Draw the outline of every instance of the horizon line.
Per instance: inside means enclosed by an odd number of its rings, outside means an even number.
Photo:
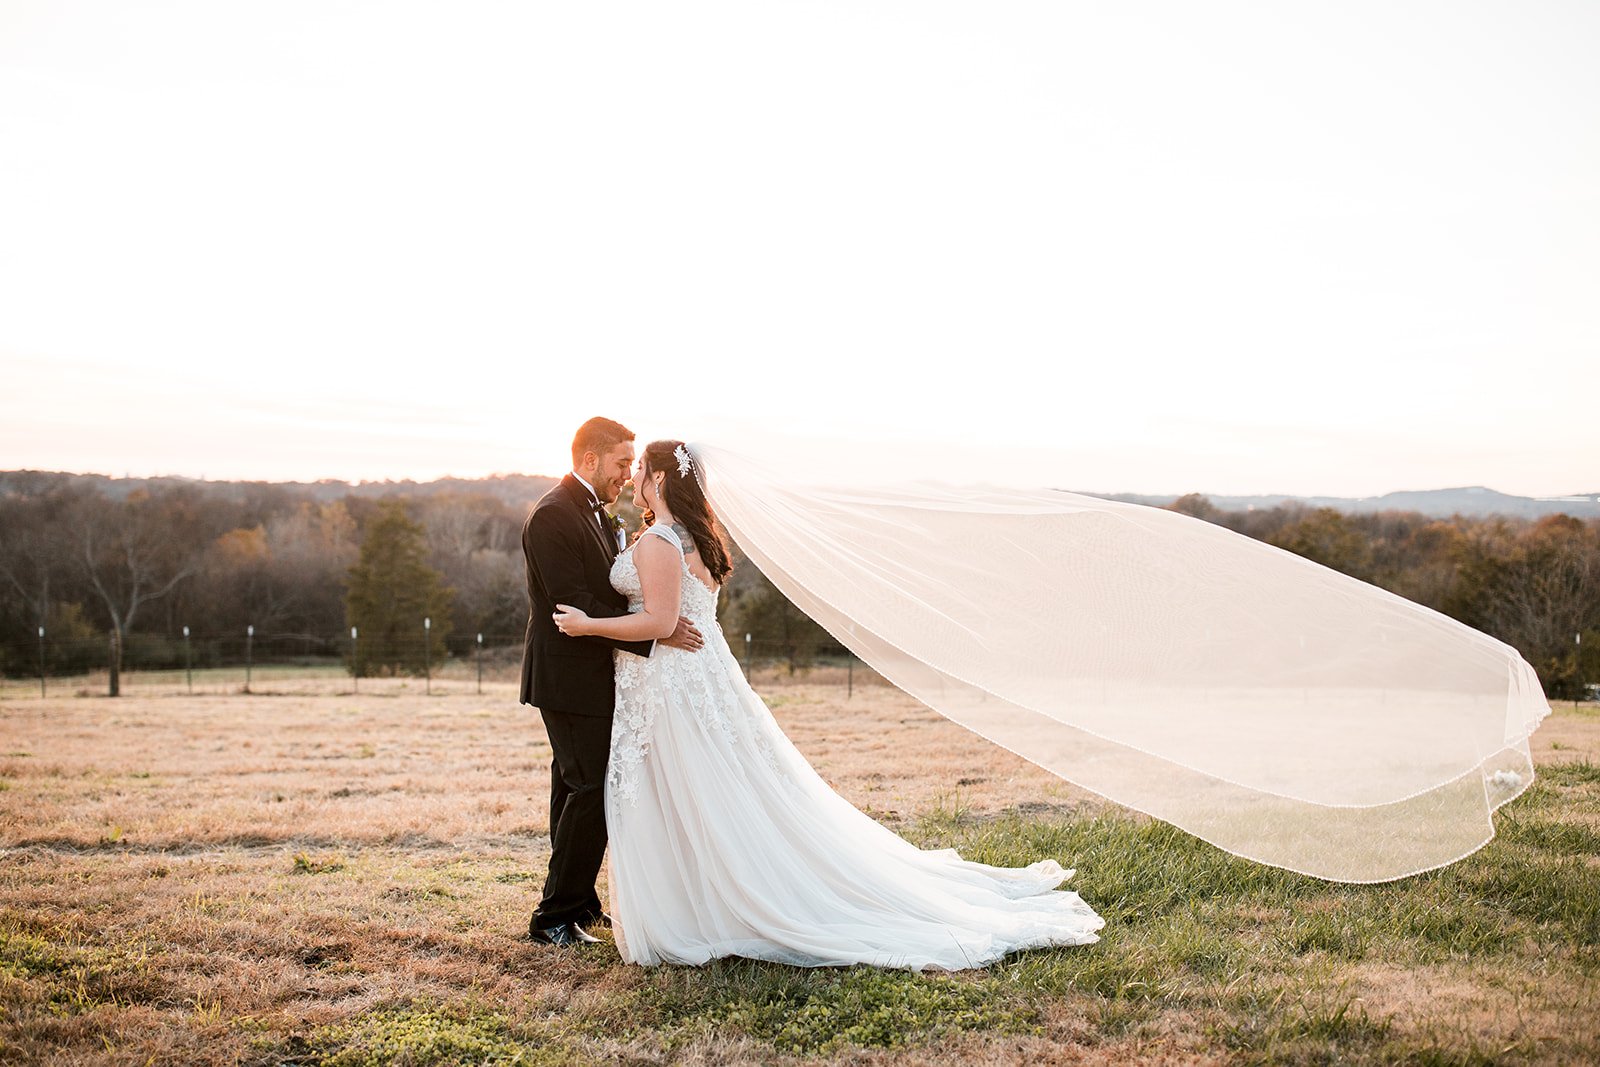
[[[380,478],[354,480],[332,476],[317,479],[213,478],[205,475],[165,474],[111,474],[98,471],[47,470],[32,468],[0,469],[0,476],[16,474],[100,478],[112,481],[180,481],[214,485],[229,484],[296,485],[310,486],[336,484],[354,488],[377,485],[426,485],[443,481],[461,481],[470,482],[512,478],[534,478],[558,482],[565,474],[538,474],[521,471],[499,471],[477,476],[446,474],[430,478]],[[1505,492],[1486,485],[1458,485],[1418,489],[1393,489],[1382,493],[1356,496],[1321,493],[1298,493],[1274,491],[1242,492],[1217,492],[1202,490],[1188,490],[1183,492],[1120,490],[1115,491],[1071,489],[1061,490],[1089,496],[1104,497],[1132,496],[1143,497],[1171,497],[1175,500],[1190,494],[1209,498],[1279,498],[1309,500],[1315,499],[1365,501],[1406,494],[1480,491],[1510,498],[1549,503],[1600,503],[1600,492],[1584,492],[1539,496]]]

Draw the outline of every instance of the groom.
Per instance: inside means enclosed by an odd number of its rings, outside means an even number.
[[[563,946],[596,941],[583,927],[608,923],[594,887],[607,842],[603,794],[614,706],[613,649],[649,657],[654,642],[620,642],[598,637],[573,638],[559,633],[552,619],[557,603],[577,606],[592,617],[617,617],[627,613],[627,598],[613,589],[608,576],[623,543],[620,527],[605,509],[630,479],[634,458],[634,434],[616,421],[595,417],[581,425],[572,443],[573,470],[537,502],[522,530],[530,603],[520,701],[539,708],[553,752],[549,829],[553,849],[540,903],[530,920],[529,935],[537,942]],[[692,651],[702,646],[701,634],[682,617],[676,630],[663,644]]]

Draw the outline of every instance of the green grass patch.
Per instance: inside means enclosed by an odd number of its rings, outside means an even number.
[[[1391,1019],[1372,1016],[1341,979],[1358,960],[1399,968],[1487,963],[1510,974],[1523,973],[1554,946],[1571,946],[1580,971],[1592,977],[1600,946],[1600,832],[1564,819],[1596,793],[1600,768],[1583,762],[1542,770],[1540,783],[1498,815],[1499,836],[1479,852],[1440,871],[1377,885],[1336,884],[1240,860],[1172,827],[1121,813],[1043,819],[1027,812],[977,819],[950,800],[915,824],[908,836],[925,847],[954,847],[970,860],[1012,867],[1050,858],[1080,870],[1067,887],[1080,892],[1107,920],[1100,944],[1022,954],[991,969],[992,979],[1020,991],[1035,1006],[1076,993],[1088,998],[1102,1034],[1130,1033],[1165,1013],[1206,1021],[1207,1031],[1246,1062],[1362,1062],[1477,1063],[1484,1054],[1468,1041],[1433,1046],[1396,1033]]]
[[[1600,853],[1600,831],[1559,820],[1574,792],[1600,776],[1592,765],[1572,764],[1500,814],[1500,836],[1479,852],[1441,871],[1376,885],[1349,885],[1326,882],[1239,859],[1165,824],[1114,814],[1050,821],[1017,814],[977,821],[943,808],[918,823],[910,835],[926,847],[955,847],[968,859],[1009,867],[1052,857],[1080,871],[1068,887],[1077,890],[1108,920],[1101,945],[1064,954],[1069,961],[1050,968],[1058,977],[1070,973],[1074,989],[1105,996],[1158,988],[1177,974],[1236,974],[1246,950],[1280,960],[1319,954],[1355,961],[1377,954],[1388,960],[1424,962],[1445,957],[1478,958],[1504,952],[1526,935],[1583,946],[1600,945],[1600,872],[1587,859]],[[1114,943],[1118,962],[1097,960]]]
[[[1586,759],[1563,763],[1557,763],[1541,766],[1537,771],[1536,777],[1549,785],[1563,787],[1600,786],[1600,765]]]
[[[367,1012],[346,1023],[320,1028],[306,1043],[314,1061],[327,1067],[379,1067],[401,1063],[414,1067],[467,1067],[480,1064],[513,1067],[549,1067],[587,1062],[574,1048],[559,1040],[516,1025],[501,1015],[483,1011],[396,1005]]]
[[[1502,816],[1497,834],[1502,841],[1524,845],[1539,851],[1567,855],[1600,855],[1600,831],[1584,825],[1542,820],[1531,820],[1510,816]]]
[[[1244,1009],[1218,1029],[1217,1035],[1225,1046],[1241,1054],[1242,1062],[1330,1064],[1371,1061],[1390,1038],[1393,1026],[1389,1019],[1372,1017],[1358,999],[1341,990],[1314,990],[1294,1000],[1280,992],[1269,1000],[1253,999]]]
[[[344,869],[346,865],[341,857],[333,856],[314,856],[304,852],[298,852],[293,856],[292,869],[295,874],[323,874],[336,872]]]
[[[663,1034],[669,1047],[680,1047],[692,1038],[713,1032],[744,1034],[785,1053],[828,1054],[846,1047],[893,1048],[926,1044],[948,1035],[970,1032],[1016,1034],[1036,1031],[1039,1011],[1016,991],[988,977],[971,978],[862,968],[805,969],[745,960],[721,960],[697,969],[672,968],[656,971],[636,993],[631,1015],[639,1022]]]
[[[54,940],[7,923],[0,926],[0,976],[19,982],[56,1014],[72,1014],[89,1011],[101,1005],[122,1005],[149,1000],[156,995],[147,956],[142,953],[117,953],[98,946]]]

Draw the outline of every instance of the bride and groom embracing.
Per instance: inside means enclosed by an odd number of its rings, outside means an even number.
[[[612,419],[594,418],[580,426],[572,446],[573,471],[535,505],[522,531],[531,603],[520,702],[538,706],[553,750],[550,820],[552,851],[547,879],[528,932],[536,942],[564,946],[597,940],[584,927],[609,924],[625,962],[699,965],[719,956],[740,956],[803,966],[853,965],[950,970],[984,966],[1020,949],[1093,943],[1103,921],[1077,894],[1055,888],[1073,874],[1051,859],[1013,870],[964,861],[952,850],[920,850],[852,806],[829,787],[787,738],[744,676],[716,621],[717,590],[731,571],[729,552],[710,507],[694,456],[682,441],[653,441],[635,461],[634,434]],[[648,524],[631,545],[606,509],[631,477]],[[594,885],[610,839],[610,916],[603,911]]]

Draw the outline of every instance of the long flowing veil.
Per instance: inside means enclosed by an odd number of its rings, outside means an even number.
[[[884,677],[950,719],[1077,785],[1173,824],[1236,855],[1331,880],[1374,883],[1436,868],[1468,855],[1493,838],[1492,812],[1532,784],[1528,737],[1550,710],[1533,669],[1510,646],[1399,596],[1204,521],[1160,509],[1061,492],[937,485],[827,486],[775,475],[747,455],[699,443],[691,450],[713,506],[734,539],[776,587]]]

